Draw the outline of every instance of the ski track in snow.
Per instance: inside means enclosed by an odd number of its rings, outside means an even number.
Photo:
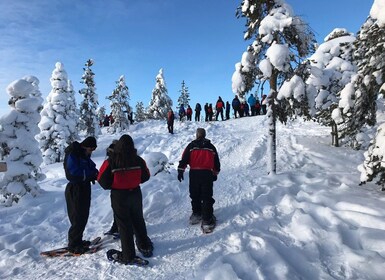
[[[286,125],[277,125],[277,175],[266,175],[266,140],[267,124],[265,115],[223,122],[201,123],[175,122],[175,135],[168,135],[166,125],[146,125],[142,123],[131,127],[129,132],[133,137],[140,155],[156,152],[163,152],[169,160],[170,173],[161,172],[142,185],[144,213],[149,234],[154,243],[155,249],[149,267],[128,267],[108,262],[105,256],[106,248],[120,249],[120,241],[109,242],[105,249],[95,254],[69,259],[44,259],[39,256],[40,250],[65,246],[69,226],[64,197],[65,178],[62,178],[62,164],[55,164],[48,167],[55,178],[48,178],[41,184],[46,193],[37,198],[25,200],[25,204],[1,210],[0,277],[16,279],[215,279],[225,275],[227,279],[379,279],[385,256],[385,242],[383,236],[385,228],[384,208],[369,203],[377,194],[373,188],[365,187],[357,188],[356,164],[354,160],[355,151],[330,147],[329,129],[302,122]],[[184,181],[178,182],[176,169],[184,148],[194,137],[195,131],[198,126],[203,127],[218,150],[221,162],[221,171],[214,185],[215,211],[218,221],[217,227],[213,233],[203,236],[199,226],[189,226],[188,220],[191,210],[188,188],[188,170]],[[96,185],[93,189],[90,217],[85,233],[88,238],[99,236],[111,226],[112,220],[109,193]],[[106,148],[115,136],[105,136],[94,155],[97,166],[101,165]],[[311,150],[317,140],[319,149]],[[14,268],[11,272],[6,270],[7,266]],[[346,198],[345,192],[354,192]]]

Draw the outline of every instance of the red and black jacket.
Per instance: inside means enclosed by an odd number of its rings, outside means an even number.
[[[215,176],[220,172],[220,163],[217,151],[214,145],[207,139],[196,139],[189,144],[185,149],[182,155],[182,159],[179,163],[178,170],[184,171],[189,164],[190,166],[190,170],[208,170],[212,171]]]
[[[117,168],[113,167],[108,159],[104,161],[100,168],[97,180],[101,186],[105,189],[122,190],[131,190],[139,187],[140,183],[143,183],[149,180],[150,174],[145,162],[141,157],[137,156],[135,162],[136,164],[132,166],[123,168]]]

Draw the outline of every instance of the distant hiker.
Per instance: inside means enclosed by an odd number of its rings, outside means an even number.
[[[226,115],[225,113],[226,117],[226,120],[230,119],[230,104],[227,100],[226,105]]]
[[[100,173],[98,177],[98,181],[104,178],[112,177],[111,192],[111,202],[117,224],[119,229],[122,251],[118,253],[117,260],[119,263],[132,265],[137,264],[148,264],[148,262],[137,256],[135,252],[135,244],[144,257],[151,257],[153,253],[153,244],[148,236],[143,214],[142,194],[140,184],[149,180],[150,174],[145,161],[141,157],[137,155],[137,150],[135,149],[133,140],[130,135],[124,134],[115,145],[111,158],[104,161],[100,169]],[[135,230],[135,243],[134,240],[134,228]]]
[[[223,116],[223,112],[225,105],[225,104],[220,96],[219,97],[216,103],[216,118],[215,118],[217,122],[219,114],[221,115],[222,122],[224,120]]]
[[[185,111],[184,105],[182,104],[181,103],[179,110],[179,117],[180,121],[182,121],[184,116],[185,116],[186,112]]]
[[[208,113],[209,106],[207,102],[204,107],[205,115],[205,121],[207,122],[209,119],[209,111]]]
[[[247,100],[250,106],[251,111],[251,115],[254,116],[255,116],[256,112],[256,108],[255,107],[256,103],[256,99],[253,94],[251,94],[248,99],[249,100]]]
[[[187,120],[191,121],[192,119],[192,109],[189,104],[188,107],[186,110],[186,112]]]
[[[260,102],[258,98],[256,98],[255,110],[255,114],[258,115],[260,115],[261,111],[261,106]]]
[[[200,103],[197,103],[195,107],[195,121],[200,121],[200,113],[202,109]]]
[[[82,254],[87,251],[91,242],[82,240],[85,228],[88,220],[91,200],[91,182],[93,182],[97,179],[98,171],[95,164],[90,158],[92,153],[97,148],[96,139],[93,137],[88,137],[80,143],[76,141],[69,145],[65,150],[64,166],[66,177],[69,182],[66,187],[65,194],[68,215],[71,225],[68,232],[68,250],[73,253]]]
[[[179,163],[178,168],[178,180],[181,182],[184,178],[183,174],[188,164],[190,166],[189,177],[189,187],[192,209],[192,214],[190,217],[190,224],[196,224],[202,221],[201,226],[215,226],[216,219],[213,213],[213,205],[215,201],[213,198],[213,182],[217,180],[217,176],[220,171],[220,163],[217,151],[215,147],[209,140],[205,138],[207,132],[202,128],[198,128],[196,131],[196,139],[189,143],[182,154],[182,158]]]
[[[103,124],[105,127],[109,126],[110,122],[110,117],[107,115],[106,114],[103,121]]]
[[[172,134],[173,134],[173,130],[174,120],[175,118],[174,113],[172,109],[169,109],[167,116],[167,122],[168,132]]]
[[[211,102],[208,106],[208,120],[211,121],[213,120],[213,116],[214,114],[212,105]]]
[[[239,99],[237,95],[235,95],[234,99],[232,101],[232,107],[234,111],[234,117],[237,118],[237,112],[240,116],[240,106],[241,104]]]

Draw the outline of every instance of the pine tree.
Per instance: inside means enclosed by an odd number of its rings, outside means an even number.
[[[97,115],[98,101],[98,97],[95,91],[97,89],[95,88],[94,75],[95,75],[91,69],[91,67],[93,64],[93,60],[89,59],[85,64],[84,72],[81,83],[85,84],[86,87],[80,90],[79,92],[84,98],[80,105],[80,109],[79,130],[84,131],[87,136],[93,136],[97,138],[100,133],[100,129],[98,120]]]
[[[319,46],[317,50],[309,59],[311,67],[310,75],[306,81],[309,100],[314,100],[314,105],[311,107],[316,110],[311,114],[319,123],[332,128],[332,144],[339,147],[339,140],[337,124],[341,122],[341,112],[338,106],[341,99],[340,95],[343,88],[349,83],[351,78],[356,72],[356,67],[353,62],[353,43],[356,38],[345,29],[335,29],[325,38],[325,42]]]
[[[110,133],[119,132],[129,128],[130,123],[126,114],[130,114],[132,110],[129,104],[130,97],[128,88],[125,81],[123,74],[116,83],[116,87],[110,96],[106,98],[111,101],[110,105],[111,109],[111,113],[114,120],[114,122],[108,129]]]
[[[307,102],[303,80],[305,76],[307,64],[302,63],[303,59],[314,51],[315,38],[313,33],[299,17],[293,15],[291,7],[282,0],[243,0],[237,11],[237,17],[246,17],[246,30],[244,38],[249,39],[254,37],[254,41],[244,54],[240,63],[236,64],[236,70],[232,78],[232,86],[233,92],[242,98],[253,86],[257,80],[269,80],[270,92],[268,96],[268,118],[269,126],[268,149],[269,158],[268,173],[276,173],[276,118],[284,122],[292,110],[287,110],[293,104],[305,111],[303,104]],[[302,92],[293,98],[292,94],[286,98],[279,94],[280,87],[285,80],[289,80],[293,78],[292,82],[296,83],[295,89]]]
[[[180,94],[179,98],[178,99],[178,103],[177,110],[179,111],[180,106],[183,105],[185,109],[186,108],[188,107],[190,99],[189,94],[188,88],[185,84],[184,80],[183,79],[181,90],[179,90]]]
[[[71,80],[68,80],[67,86],[68,102],[68,113],[70,117],[68,119],[69,124],[68,127],[70,134],[68,139],[68,143],[72,143],[74,141],[79,139],[78,129],[77,129],[79,122],[79,110],[76,103],[75,94]]]
[[[140,122],[146,120],[147,118],[143,103],[144,102],[138,102],[136,105],[135,116],[135,120],[136,122]]]
[[[103,126],[103,121],[105,117],[106,113],[106,110],[104,106],[100,107],[99,107],[97,111],[97,113],[98,119],[101,124],[100,126]]]
[[[172,108],[172,101],[168,95],[168,93],[164,79],[163,74],[163,69],[160,69],[158,74],[156,77],[156,83],[155,87],[152,92],[152,98],[149,105],[147,109],[147,115],[149,119],[166,119],[168,111]]]
[[[64,157],[64,151],[74,138],[74,133],[76,130],[76,123],[73,118],[71,107],[72,107],[70,94],[68,91],[68,79],[67,74],[62,63],[57,62],[50,78],[52,89],[48,95],[43,109],[41,113],[41,120],[39,124],[39,127],[41,131],[37,137],[43,157],[44,164],[50,164],[61,161]]]
[[[43,178],[43,174],[40,173],[40,166],[42,162],[42,157],[37,140],[35,138],[39,131],[40,112],[42,108],[43,99],[39,90],[39,80],[33,76],[27,76],[19,80],[13,82],[7,87],[7,91],[10,96],[9,104],[12,110],[0,119],[1,126],[0,141],[3,151],[2,157],[6,159],[8,170],[12,170],[12,172],[6,172],[0,184],[0,202],[6,206],[11,206],[14,202],[18,202],[21,197],[28,193],[35,197],[38,194],[40,189],[37,182]]]
[[[381,87],[385,80],[385,26],[378,24],[377,20],[369,17],[360,30],[354,43],[354,49],[353,58],[357,65],[357,75],[353,76],[350,83],[344,88],[342,95],[343,99],[340,103],[344,120],[343,122],[344,128],[342,131],[342,136],[348,138],[349,144],[354,148],[360,148],[361,144],[357,137],[365,126],[373,126],[377,123],[376,116],[376,101]]]

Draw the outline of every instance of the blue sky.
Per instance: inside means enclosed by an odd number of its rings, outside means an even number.
[[[13,81],[27,75],[35,75],[40,81],[40,89],[45,99],[51,89],[49,79],[57,61],[62,62],[77,93],[83,86],[80,82],[85,62],[91,57],[94,61],[95,81],[100,105],[105,105],[109,109],[106,97],[111,94],[119,77],[124,74],[131,97],[130,105],[134,107],[139,100],[148,105],[159,69],[163,68],[169,95],[176,106],[183,79],[189,89],[192,106],[196,103],[215,103],[219,95],[225,100],[231,101],[234,95],[231,90],[231,78],[236,64],[250,42],[243,40],[243,36],[245,20],[235,18],[235,9],[242,1],[197,0],[193,1],[171,0],[95,0],[91,1],[79,0],[54,1],[49,0],[0,0],[0,9],[2,13],[0,20],[0,116],[9,111],[8,102],[9,97],[5,89]],[[319,43],[336,27],[345,28],[351,32],[356,33],[369,14],[373,0],[287,0],[296,14],[302,17],[314,31]],[[77,94],[77,100],[81,101],[81,96]]]

